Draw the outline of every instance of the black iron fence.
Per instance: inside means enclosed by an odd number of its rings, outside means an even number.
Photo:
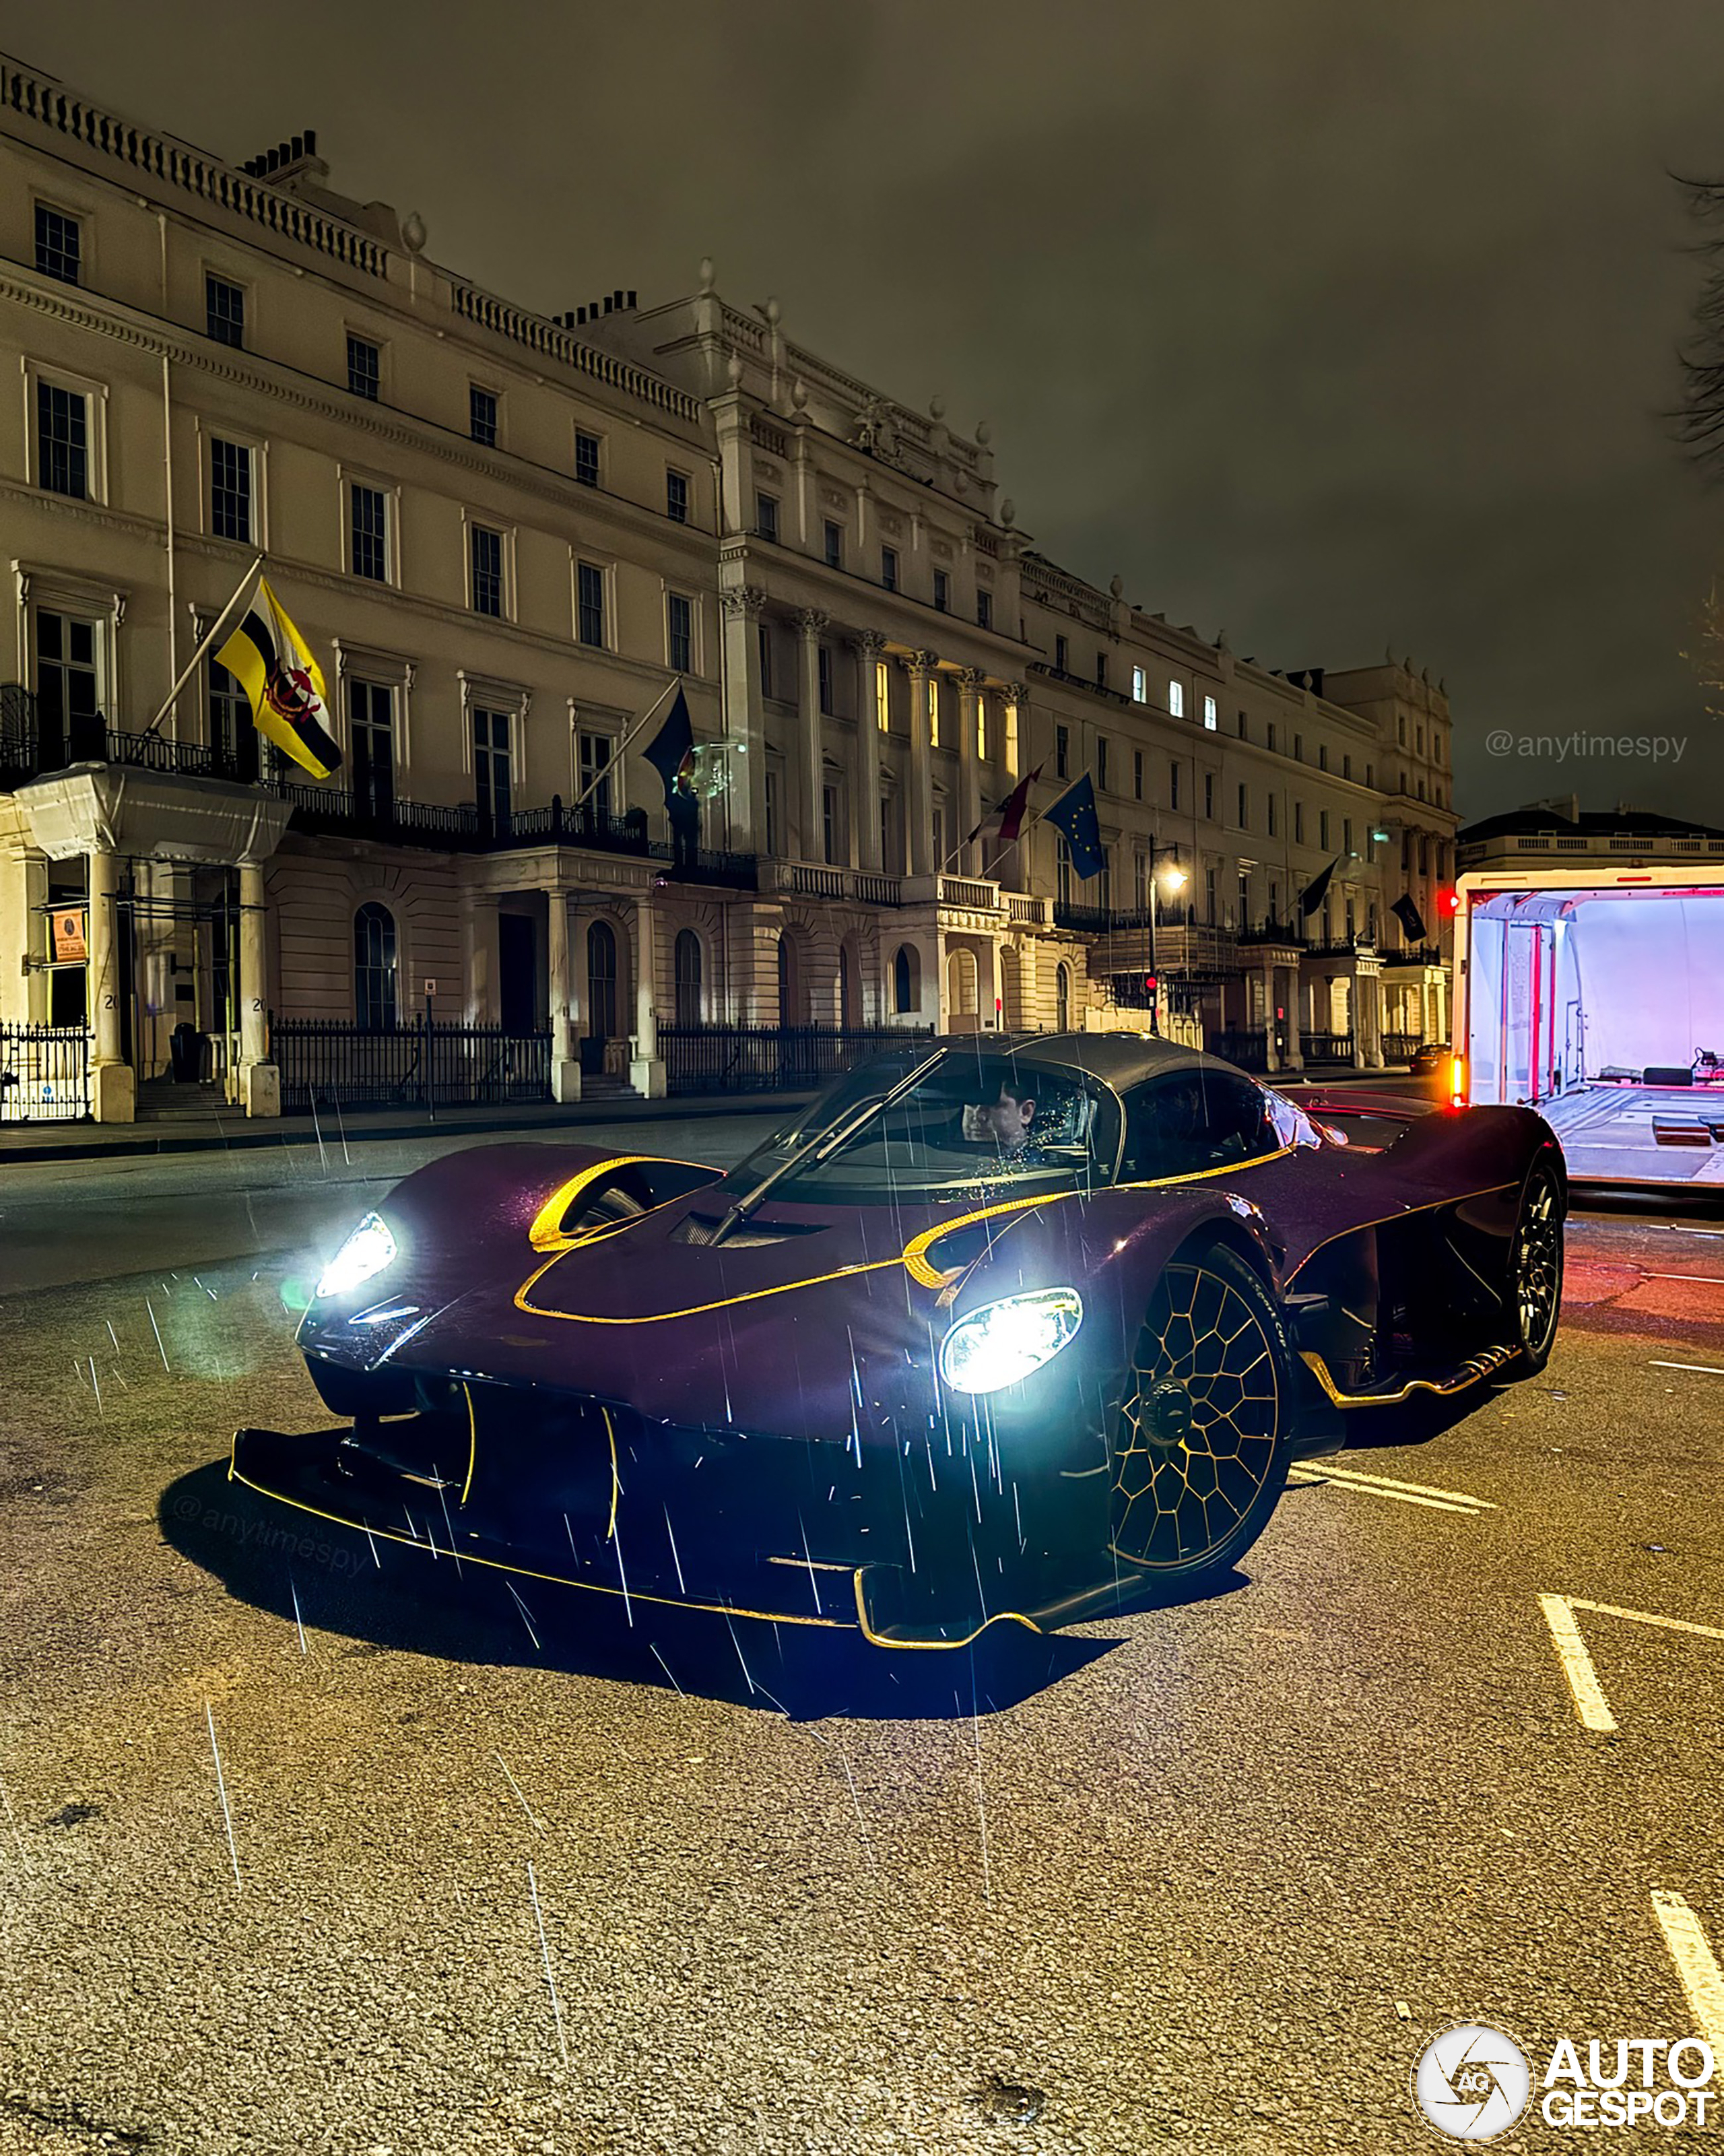
[[[1301,1058],[1307,1063],[1339,1062],[1352,1063],[1354,1054],[1354,1035],[1351,1033],[1324,1032],[1301,1032]]]
[[[1384,1061],[1388,1064],[1408,1063],[1414,1052],[1424,1045],[1422,1035],[1412,1033],[1385,1032],[1382,1037],[1382,1047]]]
[[[496,1028],[430,1022],[421,1018],[413,1022],[369,1031],[346,1020],[274,1019],[269,1031],[270,1052],[280,1070],[283,1112],[304,1113],[325,1108],[429,1107],[536,1102],[550,1099],[550,1034],[516,1035]]]
[[[813,1025],[782,1027],[661,1026],[658,1028],[659,1050],[666,1066],[668,1091],[672,1094],[722,1093],[816,1089],[871,1055],[931,1037],[932,1029],[903,1027],[844,1028]]]
[[[0,1024],[0,1123],[77,1121],[90,1114],[89,1071],[90,1037],[85,1027],[54,1027],[44,1024]]]
[[[1268,1067],[1268,1035],[1263,1029],[1215,1029],[1208,1037],[1208,1051],[1247,1070],[1264,1071]]]

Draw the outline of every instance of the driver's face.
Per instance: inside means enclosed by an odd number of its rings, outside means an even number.
[[[964,1105],[962,1127],[964,1139],[972,1142],[992,1141],[1003,1148],[1019,1145],[1024,1141],[1035,1112],[1034,1099],[1018,1100],[1003,1091],[998,1100]]]

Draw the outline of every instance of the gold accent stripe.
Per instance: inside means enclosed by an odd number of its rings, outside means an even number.
[[[602,1316],[545,1308],[526,1299],[538,1281],[574,1245],[559,1250],[529,1277],[514,1298],[515,1306],[525,1313],[567,1322],[606,1326],[623,1326],[670,1321],[715,1312],[751,1301],[876,1270],[897,1268],[903,1261],[897,1257],[844,1266],[828,1274],[732,1296],[688,1308],[622,1317]]]
[[[859,1628],[870,1645],[889,1650],[947,1651],[967,1646],[995,1623],[1016,1622],[1041,1636],[1044,1629],[1035,1620],[1016,1611],[1001,1611],[984,1620],[983,1623],[962,1638],[932,1640],[906,1640],[887,1638],[874,1632],[868,1623],[862,1588],[863,1567],[856,1568],[854,1577],[854,1590]]]
[[[463,1506],[466,1503],[472,1483],[476,1461],[476,1411],[470,1386],[464,1382],[463,1390],[466,1403],[469,1424],[469,1447],[466,1474],[459,1503]]]
[[[1513,1350],[1501,1347],[1482,1352],[1453,1378],[1440,1380],[1424,1378],[1412,1378],[1390,1394],[1345,1394],[1337,1387],[1321,1354],[1314,1351],[1301,1351],[1301,1360],[1311,1368],[1333,1405],[1339,1409],[1393,1405],[1403,1402],[1416,1391],[1423,1390],[1445,1396],[1464,1390],[1491,1376],[1512,1358]]]
[[[634,1602],[824,1629],[854,1630],[851,1625],[833,1618],[754,1610],[731,1604],[653,1595],[630,1588],[628,1592],[601,1584],[573,1579],[466,1552],[459,1553],[461,1562],[483,1565],[503,1573]],[[230,1455],[229,1477],[269,1499],[355,1532],[382,1537],[405,1548],[454,1558],[454,1548],[438,1546],[428,1538],[422,1539],[350,1519],[256,1484],[238,1470]]]
[[[540,1251],[560,1251],[578,1246],[587,1237],[567,1234],[562,1227],[562,1216],[582,1191],[613,1170],[631,1165],[668,1164],[690,1167],[704,1166],[664,1156],[616,1156],[587,1167],[564,1183],[542,1204],[528,1231],[529,1245]],[[607,1223],[606,1227],[621,1224]]]
[[[614,1427],[608,1408],[601,1402],[600,1409],[608,1437],[611,1471],[611,1502],[605,1539],[608,1543],[614,1537],[619,1489],[619,1478]]]

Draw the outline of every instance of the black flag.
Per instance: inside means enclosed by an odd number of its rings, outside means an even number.
[[[663,781],[667,803],[675,788],[676,778],[693,748],[692,724],[680,685],[661,726],[641,753],[659,772]]]
[[[1409,943],[1420,944],[1425,942],[1427,933],[1425,925],[1411,894],[1408,892],[1397,901],[1390,910],[1400,921]]]
[[[1308,917],[1321,906],[1326,896],[1339,857],[1332,860],[1301,891],[1297,902],[1301,918]]]

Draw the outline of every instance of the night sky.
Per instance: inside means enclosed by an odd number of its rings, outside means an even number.
[[[957,428],[992,420],[1001,483],[1036,547],[1102,585],[1117,570],[1131,598],[1273,666],[1375,663],[1388,646],[1446,678],[1456,717],[1457,806],[1474,816],[1557,792],[1724,818],[1724,735],[1682,658],[1717,560],[1724,504],[1686,465],[1666,419],[1700,268],[1670,169],[1724,176],[1724,9],[1713,0],[1414,0],[1080,4],[1080,0],[680,0],[391,8],[304,0],[288,8],[76,0],[7,30],[8,48],[126,111],[239,160],[310,126],[339,191],[423,214],[429,256],[524,304],[556,312],[622,285],[650,303],[693,290],[706,253],[733,305],[780,298],[788,335],[918,408],[941,392]],[[1682,760],[1490,753],[1485,737],[1575,731],[1686,739]]]

